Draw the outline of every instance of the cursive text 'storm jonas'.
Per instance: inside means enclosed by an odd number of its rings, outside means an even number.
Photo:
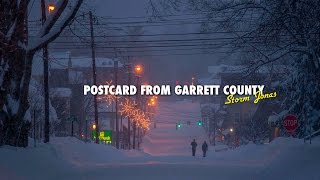
[[[229,95],[229,97],[228,95],[225,103],[226,105],[229,104],[242,103],[251,101],[250,100],[250,96],[236,97],[233,95]],[[256,104],[262,100],[267,99],[274,98],[278,95],[277,94],[276,92],[268,93],[264,94],[260,92],[262,91],[257,91],[256,95],[255,93],[255,98],[253,102]]]
[[[255,98],[254,102],[255,104],[259,102],[259,101],[264,99],[275,98],[277,95],[277,93],[275,92],[263,94],[262,95],[261,91],[257,91],[257,92],[255,95],[256,100]]]

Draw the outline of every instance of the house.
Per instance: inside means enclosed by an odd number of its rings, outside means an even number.
[[[248,129],[248,124],[254,122],[254,124],[264,124],[268,129],[268,125],[261,122],[267,122],[268,117],[275,109],[279,108],[279,104],[264,102],[264,109],[258,108],[260,104],[255,104],[251,101],[229,105],[225,105],[225,103],[227,96],[221,91],[218,96],[206,96],[200,97],[201,106],[208,111],[208,107],[211,107],[212,116],[211,120],[217,124],[207,122],[207,124],[213,124],[212,126],[207,128],[208,134],[212,134],[213,128],[214,127],[218,128],[215,138],[219,137],[219,140],[225,140],[225,137],[229,136],[236,137],[250,136],[253,129]],[[272,90],[271,85],[265,83],[277,81],[286,71],[286,67],[281,65],[274,66],[273,68],[272,81],[265,82],[267,81],[271,73],[268,67],[258,69],[255,73],[247,74],[247,66],[241,66],[219,65],[217,66],[208,66],[209,77],[200,79],[198,80],[199,84],[211,84],[220,85],[221,89],[226,85],[234,85],[257,84],[266,84],[265,91],[269,91]],[[204,121],[210,121],[208,118]],[[250,99],[254,99],[254,97],[250,97]],[[249,140],[251,138],[245,137]],[[232,141],[236,139],[235,137]]]
[[[90,115],[93,102],[93,96],[83,96],[83,85],[88,84],[93,84],[92,69],[92,58],[89,56],[78,56],[76,57],[72,56],[70,52],[62,53],[50,53],[49,55],[49,83],[50,93],[57,94],[50,97],[57,110],[58,115],[61,119],[62,124],[68,124],[67,120],[71,117],[76,117],[76,123],[74,123],[74,135],[82,135],[86,128],[86,120],[91,119]],[[97,84],[105,84],[108,82],[114,81],[115,60],[113,59],[101,57],[96,57],[96,72]],[[33,76],[40,81],[42,81],[42,74],[43,70],[42,59],[39,55],[34,61],[34,69]],[[123,66],[123,65],[117,58],[118,64],[118,84],[124,84],[127,80]],[[104,118],[111,115],[105,112],[99,112],[99,120],[102,124],[110,124],[110,118]],[[64,107],[68,109],[67,111],[59,105],[62,103],[66,105]],[[63,126],[68,129],[70,127]],[[106,128],[111,128],[107,125]],[[104,103],[102,101],[97,103]],[[61,131],[63,128],[59,127]]]

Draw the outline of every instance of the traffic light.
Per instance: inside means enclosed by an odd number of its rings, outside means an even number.
[[[198,126],[202,126],[202,121],[200,119],[198,122]]]
[[[182,124],[180,123],[176,123],[176,129],[180,129],[182,126]]]

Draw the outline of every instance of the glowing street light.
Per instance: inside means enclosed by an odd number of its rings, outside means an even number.
[[[96,125],[94,123],[92,127],[95,131],[96,128]]]
[[[233,128],[230,128],[230,132],[233,132]]]
[[[157,100],[156,96],[152,96],[150,99],[150,102],[148,103],[149,107],[151,104],[151,106],[155,106],[156,104],[156,98]]]
[[[143,69],[142,65],[136,65],[134,68],[134,70],[136,74],[141,75],[143,71]]]
[[[48,8],[49,13],[53,12],[55,9],[55,5],[51,4],[50,5],[49,3]]]

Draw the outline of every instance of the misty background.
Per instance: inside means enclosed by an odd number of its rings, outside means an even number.
[[[76,19],[70,27],[65,29],[63,35],[49,45],[49,53],[52,58],[56,52],[63,53],[70,51],[73,56],[84,56],[91,57],[89,22],[84,14],[93,11],[94,21],[94,28],[96,47],[96,57],[120,58],[124,61],[130,60],[135,63],[142,63],[145,67],[145,72],[146,81],[154,83],[166,83],[170,81],[187,81],[194,77],[205,77],[208,73],[208,66],[212,65],[227,64],[237,64],[239,58],[237,55],[229,53],[226,48],[217,51],[218,47],[210,44],[218,43],[212,40],[206,41],[202,41],[199,39],[226,37],[226,34],[201,34],[201,16],[195,14],[183,12],[173,14],[159,18],[155,18],[150,10],[150,4],[148,0],[111,0],[107,1],[103,0],[86,0],[77,15]],[[29,10],[29,28],[31,32],[36,30],[41,26],[40,15],[40,1],[34,1]],[[47,4],[55,4],[55,0],[49,0]],[[43,71],[40,69],[34,69],[34,71]],[[219,40],[218,44],[225,43]]]

